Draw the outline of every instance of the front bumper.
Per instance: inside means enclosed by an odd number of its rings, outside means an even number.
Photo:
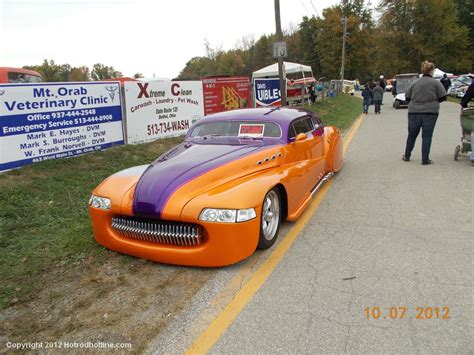
[[[115,251],[126,254],[163,263],[181,265],[210,267],[230,265],[246,258],[254,252],[257,246],[260,230],[260,211],[257,211],[257,218],[246,222],[238,223],[215,223],[199,221],[193,221],[194,224],[198,225],[202,228],[203,240],[199,245],[177,245],[165,244],[151,240],[141,240],[127,237],[120,233],[112,227],[112,219],[118,215],[111,211],[106,211],[89,207],[95,240],[103,246]]]

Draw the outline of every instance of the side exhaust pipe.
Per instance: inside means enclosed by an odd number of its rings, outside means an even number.
[[[330,172],[324,176],[319,182],[312,190],[311,193],[312,198],[316,192],[320,189],[322,185],[328,181],[329,181],[330,178],[334,176],[334,173],[332,172]]]

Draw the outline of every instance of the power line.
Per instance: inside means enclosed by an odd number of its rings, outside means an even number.
[[[306,7],[303,1],[301,0],[300,1],[301,5],[303,6],[305,10],[309,17],[311,14]]]
[[[316,14],[316,17],[320,17],[318,12],[315,6],[314,5],[312,0],[310,0],[310,3],[313,9]]]

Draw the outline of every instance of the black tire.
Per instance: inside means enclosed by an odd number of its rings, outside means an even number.
[[[458,146],[456,146],[454,154],[454,160],[457,161],[458,161],[459,154],[461,150],[461,148],[458,144]]]
[[[263,250],[271,247],[275,242],[278,235],[281,222],[282,206],[280,193],[278,188],[274,188],[267,192],[262,202],[260,222],[260,231],[257,249]]]
[[[400,102],[401,101],[396,100],[394,103],[394,108],[396,109],[400,109],[400,105],[401,107]]]

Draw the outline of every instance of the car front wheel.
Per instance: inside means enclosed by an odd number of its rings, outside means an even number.
[[[279,191],[276,189],[271,189],[266,195],[263,201],[261,215],[260,234],[259,238],[258,249],[265,249],[269,248],[273,245],[277,238],[280,225],[281,217],[281,200]]]

